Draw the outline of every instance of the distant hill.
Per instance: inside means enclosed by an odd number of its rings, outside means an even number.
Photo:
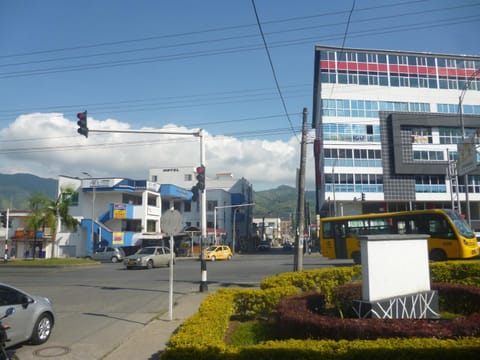
[[[29,208],[29,200],[33,194],[41,193],[52,199],[56,197],[58,183],[56,179],[41,178],[30,174],[20,174],[8,175],[0,174],[0,209],[6,209],[8,208],[20,210]],[[297,207],[297,190],[292,187],[283,185],[273,189],[254,192],[255,205],[254,210],[254,217],[279,217],[283,219],[295,218]],[[313,214],[315,207],[315,193],[312,191],[307,191],[305,195],[305,201],[310,204],[310,213]]]
[[[274,189],[254,192],[255,203],[254,212],[254,217],[279,217],[283,219],[287,219],[291,218],[295,220],[297,208],[297,201],[298,193],[297,189],[286,185],[282,185]],[[309,204],[311,217],[313,216],[315,209],[315,191],[306,191],[305,196],[305,202]],[[314,221],[313,217],[310,221]]]
[[[33,194],[41,193],[52,199],[56,198],[58,180],[42,178],[29,174],[16,174],[10,175],[0,174],[0,209],[8,209],[6,208],[21,210],[29,208],[29,200]]]

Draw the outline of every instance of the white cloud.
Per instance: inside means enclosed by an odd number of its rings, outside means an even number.
[[[179,167],[188,166],[195,167],[200,164],[200,138],[192,136],[164,134],[127,134],[112,132],[102,133],[90,131],[88,139],[78,134],[76,120],[68,119],[58,113],[34,113],[21,116],[0,132],[0,151],[1,156],[0,172],[5,174],[28,173],[47,178],[57,178],[58,175],[79,176],[85,171],[96,177],[127,177],[137,179],[144,179],[148,177],[148,169],[173,166]],[[269,189],[282,185],[295,186],[296,170],[300,165],[300,145],[296,136],[287,141],[251,139],[241,139],[219,135],[213,136],[205,130],[205,141],[207,178],[217,173],[232,173],[235,178],[245,177],[253,185],[255,190]],[[112,131],[117,130],[131,130],[135,126],[112,119],[98,120],[89,116],[87,125],[91,129]],[[307,149],[307,188],[313,188],[313,165],[311,145]],[[157,130],[177,132],[194,132],[198,130],[169,124]]]

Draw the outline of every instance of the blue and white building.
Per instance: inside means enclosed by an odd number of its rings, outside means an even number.
[[[93,249],[101,245],[120,246],[138,246],[143,233],[157,234],[161,237],[160,219],[163,212],[173,207],[183,211],[184,203],[191,199],[191,192],[183,188],[169,184],[160,184],[144,180],[136,180],[125,178],[82,178],[59,176],[59,194],[62,188],[70,188],[76,191],[76,197],[71,201],[70,214],[79,220],[80,224],[77,232],[71,232],[61,227],[58,232],[55,247],[55,256],[64,257],[82,257],[92,252]]]
[[[80,224],[77,231],[73,232],[60,226],[54,246],[54,257],[84,257],[100,246],[141,246],[143,241],[161,241],[165,238],[161,228],[161,217],[164,212],[172,208],[179,211],[184,217],[184,227],[188,236],[193,237],[191,245],[198,245],[201,231],[200,201],[193,202],[191,189],[197,182],[193,168],[164,168],[150,170],[150,180],[137,180],[126,178],[100,178],[88,177],[84,178],[60,176],[58,182],[59,195],[63,188],[71,188],[76,192],[71,201],[70,214],[78,220]],[[207,244],[235,244],[237,249],[253,247],[252,233],[253,206],[244,206],[237,208],[237,205],[253,204],[253,188],[244,178],[235,180],[231,174],[217,174],[206,179],[207,208]],[[48,243],[44,248],[46,256],[50,257],[52,244]]]

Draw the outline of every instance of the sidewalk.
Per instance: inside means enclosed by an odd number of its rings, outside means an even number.
[[[104,360],[132,359],[147,360],[159,360],[161,354],[164,350],[171,336],[180,325],[187,319],[197,312],[201,303],[209,294],[209,292],[196,292],[182,296],[173,307],[173,320],[170,321],[168,312],[153,320],[140,330],[135,332],[132,336],[109,354],[102,359]]]

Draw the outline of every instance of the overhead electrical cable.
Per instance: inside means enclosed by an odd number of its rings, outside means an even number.
[[[201,45],[243,39],[256,37],[258,35],[252,33],[213,39],[201,40],[186,42],[176,42],[172,44],[161,45],[139,48],[112,51],[89,54],[79,54],[68,56],[37,60],[32,60],[20,62],[0,64],[0,68],[4,67],[19,66],[52,62],[83,59],[87,58],[118,55],[174,48],[197,45]],[[476,6],[480,6],[480,4],[467,4],[442,8],[430,9],[425,9],[421,11],[411,11],[409,12],[362,19],[351,22],[356,24],[366,22],[370,23],[379,20],[383,21],[390,18],[395,18],[413,15],[417,16],[426,13],[431,14],[435,12],[446,11],[450,11],[456,9]],[[338,22],[332,23],[322,23],[316,25],[265,32],[266,35],[274,35],[323,28],[331,28],[342,24]],[[151,37],[150,39],[157,39],[157,37]],[[171,34],[172,38],[177,34]],[[164,35],[159,38],[164,38]],[[144,39],[139,40],[144,41]]]
[[[257,11],[254,0],[251,0],[254,11],[258,26],[264,45],[266,51],[270,66],[274,79],[278,92],[280,98],[283,106],[284,111],[289,123],[293,133],[299,142],[300,141],[289,116],[285,100],[282,93],[278,80],[275,69],[266,40],[264,35],[259,17]]]
[[[254,44],[234,47],[208,50],[202,50],[166,55],[111,61],[66,66],[4,72],[0,72],[0,79],[50,74],[77,71],[91,70],[143,64],[158,62],[182,60],[192,58],[221,55],[260,50],[265,48],[264,44]],[[416,23],[405,24],[397,26],[390,26],[349,33],[349,37],[359,37],[379,35],[390,33],[412,31],[443,26],[442,27],[479,21],[480,14],[475,14],[470,16],[463,16],[428,22],[423,21]],[[269,48],[274,48],[290,46],[301,45],[314,41],[317,42],[342,39],[345,33],[340,33],[321,37],[315,36],[306,37],[269,43]]]
[[[62,52],[66,51],[83,50],[93,48],[127,44],[170,38],[181,37],[185,36],[196,35],[213,32],[219,32],[229,30],[241,29],[249,27],[257,27],[256,23],[252,24],[246,24],[200,30],[173,34],[165,34],[139,38],[126,40],[120,40],[108,42],[103,42],[94,44],[82,45],[54,49],[50,49],[27,52],[12,54],[6,54],[0,55],[0,59],[5,58],[17,57]],[[341,10],[341,11],[330,12],[305,16],[267,21],[263,24],[269,24],[282,23],[302,20],[348,13],[348,11]],[[387,8],[431,1],[432,0],[414,0],[410,1],[400,3],[396,2],[390,4],[385,4],[356,9],[358,11],[367,11]]]

